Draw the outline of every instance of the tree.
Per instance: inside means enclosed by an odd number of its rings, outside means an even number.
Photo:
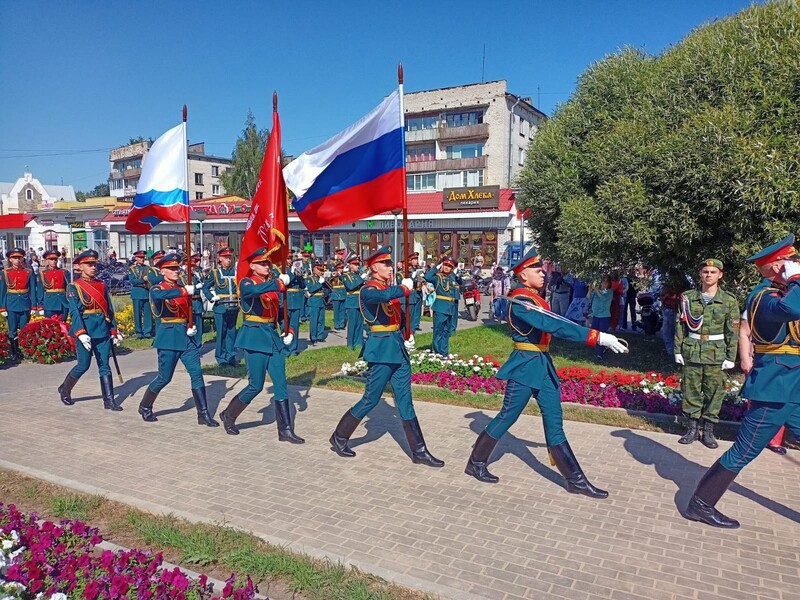
[[[701,260],[712,256],[724,260],[729,278],[752,281],[758,275],[744,263],[744,257],[800,228],[800,203],[798,199],[800,164],[800,86],[796,75],[800,70],[800,11],[794,1],[788,0],[750,7],[734,16],[703,26],[658,57],[627,48],[591,66],[580,78],[575,93],[542,128],[529,147],[526,164],[516,183],[521,190],[520,208],[533,208],[528,222],[543,254],[562,261],[580,275],[640,263],[666,272],[672,268],[696,274]]]
[[[269,131],[265,129],[258,131],[252,111],[248,111],[244,129],[237,140],[235,148],[232,154],[232,163],[230,168],[220,175],[220,181],[227,194],[240,196],[251,200],[254,193],[269,136]]]
[[[91,192],[76,191],[76,200],[79,202],[85,202],[87,198],[92,197],[106,197],[110,195],[110,191],[108,183],[104,182],[96,185]]]

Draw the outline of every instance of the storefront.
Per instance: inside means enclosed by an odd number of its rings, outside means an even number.
[[[480,188],[460,188],[428,193],[412,193],[408,195],[409,229],[414,249],[427,261],[437,261],[442,254],[450,254],[460,263],[470,265],[479,251],[487,267],[497,261],[518,228],[513,192],[509,189],[489,186]],[[336,249],[347,247],[364,258],[382,245],[394,245],[395,218],[398,230],[397,246],[403,251],[402,217],[384,214],[342,226],[308,233],[294,212],[289,214],[289,240],[291,248],[308,249],[320,257],[331,257]],[[226,197],[191,202],[191,211],[205,211],[207,216],[202,224],[203,236],[202,247],[210,250],[229,245],[238,251],[250,209],[250,202],[240,197]],[[149,234],[138,236],[125,231],[124,224],[130,208],[121,204],[102,221],[111,231],[111,245],[117,247],[119,258],[126,258],[139,249],[150,251],[170,247],[185,248],[185,226],[180,223],[162,223]],[[200,248],[200,223],[194,221],[191,226],[193,251]]]

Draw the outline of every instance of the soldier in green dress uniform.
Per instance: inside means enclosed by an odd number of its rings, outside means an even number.
[[[70,280],[69,274],[63,269],[58,268],[57,262],[61,254],[56,251],[52,250],[44,252],[43,257],[47,267],[40,269],[36,287],[36,308],[40,316],[49,317],[57,316],[61,321],[66,322],[69,310],[66,287]]]
[[[366,260],[372,276],[359,291],[360,310],[368,330],[367,338],[361,354],[369,365],[365,392],[361,400],[343,415],[330,439],[333,450],[342,457],[354,457],[355,453],[348,445],[349,439],[361,421],[378,403],[387,383],[391,381],[395,399],[414,463],[437,467],[444,467],[444,462],[431,455],[426,446],[414,409],[411,393],[411,373],[409,352],[414,346],[413,336],[404,341],[404,311],[401,300],[405,298],[413,287],[411,279],[403,279],[401,285],[393,285],[393,275],[391,247],[385,245],[374,253]]]
[[[718,448],[713,429],[719,418],[719,413],[725,393],[725,371],[734,367],[738,348],[739,307],[735,296],[719,288],[719,283],[723,276],[723,263],[716,259],[708,259],[702,263],[700,271],[701,290],[687,290],[682,294],[676,320],[674,343],[675,362],[683,366],[682,385],[682,410],[689,423],[688,431],[678,441],[682,444],[689,444],[698,439],[709,448]]]
[[[202,256],[200,253],[195,253],[190,257],[192,274],[190,280],[184,267],[180,273],[178,284],[179,286],[194,285],[194,290],[192,296],[192,302],[193,322],[198,330],[198,334],[197,339],[202,347],[203,321],[203,316],[204,310],[202,294],[202,287],[204,283],[204,279],[200,264]]]
[[[189,327],[189,317],[192,310],[192,300],[195,290],[195,284],[179,285],[181,259],[178,254],[171,253],[166,255],[156,263],[163,280],[151,288],[150,294],[154,315],[160,322],[153,345],[158,350],[158,375],[147,387],[137,410],[146,423],[159,420],[153,415],[153,405],[159,393],[171,380],[179,359],[183,364],[190,377],[192,394],[197,412],[198,424],[216,428],[220,425],[209,414],[205,387],[200,364],[201,337],[196,323]]]
[[[293,266],[290,258],[287,262],[287,271],[291,271],[290,280],[287,286],[287,308],[289,321],[288,325],[288,329],[295,332],[287,348],[290,356],[299,355],[298,337],[297,333],[299,330],[300,318],[305,301],[306,282],[303,274],[305,269],[299,266],[297,267]]]
[[[18,338],[19,330],[27,325],[36,303],[36,280],[32,271],[24,267],[25,250],[19,248],[12,248],[8,253],[9,267],[3,271],[0,281],[0,314],[7,319],[12,360],[20,360],[20,355]]]
[[[233,263],[233,250],[229,247],[224,247],[218,253],[219,266],[212,269],[207,280],[203,286],[203,294],[210,300],[215,301],[213,310],[215,321],[216,338],[215,357],[218,365],[238,365],[235,346],[238,311],[238,294],[236,282],[236,269]]]
[[[150,296],[149,292],[152,288],[163,280],[160,270],[154,266],[167,254],[164,250],[158,250],[151,255],[151,261],[152,265],[149,269],[147,275],[148,303],[151,312],[152,328],[149,335],[145,334],[145,337],[149,338],[154,336],[160,323],[153,313],[153,308],[150,302]]]
[[[424,278],[423,280],[424,271],[419,264],[419,252],[414,252],[409,257],[409,265],[410,277],[415,285],[409,296],[409,302],[411,309],[411,330],[414,332],[420,329],[420,325],[422,309],[422,285],[424,285]]]
[[[309,279],[313,271],[314,262],[311,259],[309,251],[303,250],[301,253],[301,260],[305,279]],[[300,318],[301,322],[307,322],[309,319],[309,313],[308,298],[309,300],[308,290],[305,291],[308,292],[304,294],[303,306],[301,311]]]
[[[130,291],[133,309],[135,335],[137,339],[148,338],[152,337],[153,325],[152,312],[149,302],[149,292],[150,284],[148,276],[151,269],[145,262],[146,253],[143,249],[133,253],[134,263],[130,268],[129,279],[131,286]]]
[[[226,408],[220,414],[226,433],[236,435],[240,432],[235,423],[239,415],[262,390],[268,372],[273,385],[275,413],[279,440],[302,445],[305,440],[295,434],[288,398],[285,362],[289,347],[296,333],[290,329],[285,330],[286,335],[280,336],[277,327],[279,304],[278,299],[290,281],[290,276],[285,274],[273,275],[268,249],[264,247],[257,250],[245,259],[249,263],[250,273],[239,282],[241,309],[245,318],[237,336],[236,347],[243,350],[249,378],[247,387],[234,397]]]
[[[789,428],[796,437],[800,438],[800,311],[800,265],[794,245],[794,234],[746,259],[756,265],[762,277],[770,281],[769,285],[758,284],[746,301],[746,315],[754,345],[753,365],[746,377],[741,396],[750,400],[750,407],[741,424],[734,444],[713,464],[702,478],[687,507],[685,515],[688,519],[723,528],[739,528],[739,522],[724,515],[714,507],[741,470],[762,452],[782,426]]]
[[[67,286],[71,322],[70,335],[77,338],[76,348],[77,364],[68,374],[58,390],[62,404],[72,405],[71,391],[79,379],[89,368],[94,355],[98,366],[104,408],[114,411],[121,411],[122,407],[115,402],[110,362],[112,344],[116,346],[122,341],[123,337],[117,330],[117,324],[111,299],[107,288],[104,283],[95,279],[98,254],[95,250],[85,250],[75,258],[74,263],[80,272],[80,276]]]
[[[345,329],[346,325],[346,321],[345,304],[347,295],[345,287],[342,281],[344,264],[342,260],[337,260],[334,264],[334,270],[330,281],[331,289],[331,299],[333,307],[334,329],[339,330]]]
[[[312,345],[325,341],[327,335],[325,329],[325,307],[324,294],[327,283],[324,276],[325,267],[323,263],[319,262],[314,265],[313,272],[307,283],[306,289],[308,293],[307,304],[308,313],[310,322],[309,327],[309,340]]]
[[[345,308],[347,315],[347,347],[352,350],[363,346],[364,330],[364,324],[359,305],[359,291],[369,275],[359,273],[359,264],[360,260],[357,255],[353,254],[347,260],[348,272],[344,273],[341,279],[345,287],[346,293]]]
[[[544,288],[544,274],[540,258],[533,247],[513,269],[521,286],[508,294],[511,301],[508,320],[515,349],[497,374],[497,378],[506,381],[506,389],[501,410],[478,437],[464,472],[482,482],[495,483],[500,479],[488,471],[489,458],[499,440],[517,420],[532,396],[536,397],[541,412],[546,442],[551,460],[565,479],[567,492],[605,499],[609,493],[592,485],[585,476],[565,436],[560,394],[560,383],[549,350],[551,337],[606,347],[619,354],[628,350],[615,336],[581,326],[552,312],[547,302],[537,291]]]
[[[445,356],[449,355],[449,339],[456,328],[454,323],[458,318],[458,299],[460,295],[459,288],[462,284],[462,279],[453,272],[456,265],[455,261],[449,256],[444,256],[439,265],[429,270],[424,276],[425,280],[432,284],[436,295],[432,308],[434,314],[432,350],[436,353]]]

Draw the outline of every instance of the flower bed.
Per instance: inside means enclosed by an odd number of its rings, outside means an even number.
[[[0,366],[6,362],[10,359],[10,354],[11,350],[10,343],[7,333],[0,333]]]
[[[69,329],[66,323],[55,317],[34,319],[19,331],[20,350],[25,357],[39,363],[50,364],[60,362],[75,355],[75,340],[68,333]]]
[[[596,372],[588,368],[574,367],[565,367],[557,370],[561,383],[561,402],[610,407],[672,415],[680,415],[682,398],[679,375],[666,376],[652,371],[646,374],[601,371]],[[495,377],[500,365],[490,357],[474,356],[470,359],[462,359],[455,355],[440,357],[427,351],[411,353],[412,383],[416,384],[433,385],[459,393],[470,392],[502,395],[505,391],[505,382]],[[739,394],[741,386],[737,380],[727,379],[726,390],[720,414],[722,420],[740,421],[747,409]],[[342,375],[363,375],[368,365],[363,360],[352,365],[345,363],[342,367]]]
[[[162,568],[162,554],[148,551],[134,550],[112,552],[95,547],[103,541],[97,531],[78,521],[63,520],[58,525],[46,520],[39,524],[36,514],[25,515],[12,505],[6,506],[0,503],[0,598],[24,600],[46,598],[53,600],[80,598],[87,600],[126,598],[199,600],[229,598],[236,600],[251,600],[256,594],[249,576],[245,581],[238,581],[232,575],[220,594],[215,594],[205,575],[196,580],[189,579],[178,567],[168,570]]]

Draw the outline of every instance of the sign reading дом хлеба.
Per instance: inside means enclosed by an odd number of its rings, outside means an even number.
[[[481,187],[451,188],[445,188],[443,191],[443,210],[449,210],[484,208],[499,208],[499,202],[500,186],[483,186]]]

